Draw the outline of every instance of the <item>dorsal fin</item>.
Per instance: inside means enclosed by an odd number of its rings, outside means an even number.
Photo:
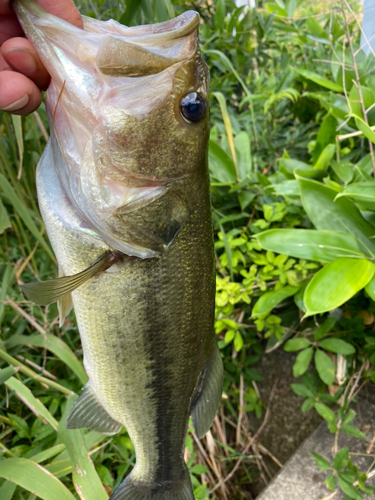
[[[79,273],[71,276],[66,276],[50,280],[25,284],[21,286],[22,290],[29,299],[39,305],[47,305],[55,302],[61,299],[73,291],[89,279],[111,267],[118,257],[114,252],[106,251],[95,263],[86,269]]]

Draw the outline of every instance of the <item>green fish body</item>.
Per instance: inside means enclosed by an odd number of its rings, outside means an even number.
[[[208,72],[199,52],[198,35],[199,15],[190,11],[166,23],[128,28],[111,21],[105,22],[84,18],[84,31],[44,12],[30,0],[17,0],[16,11],[28,38],[32,40],[53,80],[46,96],[51,137],[38,166],[37,179],[39,205],[59,266],[59,279],[29,287],[40,304],[58,300],[61,324],[73,305],[76,314],[89,381],[68,417],[67,428],[87,428],[111,435],[126,427],[135,447],[137,465],[111,496],[111,500],[194,500],[192,489],[183,454],[188,422],[191,414],[198,437],[202,437],[210,428],[221,399],[222,383],[222,362],[213,330],[214,313],[215,273],[207,162],[207,146],[209,134],[208,101]]]

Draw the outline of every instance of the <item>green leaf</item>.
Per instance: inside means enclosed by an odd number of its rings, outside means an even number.
[[[318,467],[322,470],[331,470],[331,466],[330,464],[325,458],[318,454],[314,452],[310,452],[309,455],[313,456],[315,460]]]
[[[375,133],[366,123],[363,119],[355,115],[348,115],[350,116],[354,116],[355,118],[355,123],[359,131],[361,131],[365,137],[371,141],[373,143],[375,143]]]
[[[36,414],[42,417],[51,425],[53,429],[57,430],[58,423],[55,419],[47,409],[32,393],[29,388],[25,386],[22,382],[14,377],[10,377],[5,383],[8,388],[15,391],[16,395]]]
[[[359,247],[357,239],[354,235],[343,232],[328,230],[285,229],[271,229],[256,235],[256,239],[264,249],[273,251],[281,254],[288,255],[302,259],[313,260],[320,262],[330,262],[340,257],[360,257],[364,256]]]
[[[341,426],[341,430],[348,434],[361,439],[366,439],[366,435],[358,429],[356,427],[346,424],[342,424]]]
[[[333,411],[323,403],[315,403],[315,408],[316,410],[322,418],[326,420],[329,425],[330,431],[332,432],[336,432],[336,417]]]
[[[347,466],[349,462],[349,449],[347,448],[343,448],[336,454],[333,461],[333,465],[335,469],[335,470],[339,471],[347,467]]]
[[[322,313],[337,308],[347,301],[368,284],[374,275],[375,266],[369,261],[364,259],[341,258],[328,264],[316,273],[306,288],[304,296],[304,302],[306,309],[306,316]]]
[[[240,350],[242,349],[244,342],[241,333],[238,331],[237,331],[234,338],[234,345],[236,352],[242,351]]]
[[[304,178],[298,176],[301,192],[301,201],[306,212],[311,221],[318,230],[324,230],[343,231],[356,236],[361,248],[365,251],[366,255],[371,256],[375,253],[375,243],[372,239],[374,232],[373,226],[365,220],[355,205],[349,199],[342,197],[335,200],[338,192],[318,182]]]
[[[0,370],[0,384],[2,384],[5,382],[16,373],[16,369],[12,366],[9,366],[5,368]]]
[[[312,81],[317,84],[323,87],[336,92],[341,93],[345,92],[342,86],[324,77],[317,73],[307,70],[300,69],[293,67],[290,68],[305,78]]]
[[[342,491],[351,498],[355,500],[362,500],[363,496],[359,493],[357,488],[352,484],[346,481],[343,475],[341,473],[338,475],[338,479],[339,485]]]
[[[294,393],[300,396],[308,398],[313,398],[314,396],[313,392],[307,387],[305,385],[301,384],[291,384],[291,387]]]
[[[75,394],[68,397],[63,416],[59,424],[58,429],[59,434],[66,447],[72,463],[73,475],[73,482],[77,492],[79,493],[80,497],[88,500],[92,499],[99,500],[108,500],[108,496],[89,456],[86,448],[82,429],[72,430],[66,429],[66,419],[77,397]]]
[[[375,275],[366,286],[365,289],[365,290],[369,296],[374,302],[375,300]]]
[[[329,338],[322,340],[319,344],[320,347],[328,351],[339,354],[346,355],[355,354],[355,348],[349,343],[337,338]]]
[[[327,476],[324,482],[329,490],[334,491],[336,487],[336,478],[334,474],[330,474],[332,475]]]
[[[5,195],[16,211],[26,226],[32,234],[39,242],[42,247],[53,260],[55,260],[54,255],[50,247],[43,238],[30,215],[30,211],[29,210],[18,197],[14,190],[12,186],[4,176],[0,173],[0,187]]]
[[[327,170],[328,167],[330,162],[333,158],[335,154],[336,149],[336,145],[334,144],[328,144],[323,150],[320,155],[313,167],[314,169],[323,170]]]
[[[315,169],[319,168],[316,164],[321,156],[324,150],[328,145],[335,146],[337,132],[336,131],[337,124],[337,120],[332,114],[332,112],[329,112],[323,121],[319,129],[313,154],[312,159],[313,164]],[[326,168],[323,161],[324,155],[321,159],[322,165],[321,167],[324,171]],[[334,153],[335,148],[334,146],[333,151]],[[332,155],[330,159],[332,159]]]
[[[284,346],[284,350],[288,352],[294,352],[308,347],[312,344],[311,343],[308,339],[302,338],[296,338],[290,340],[286,342]]]
[[[337,195],[337,198],[342,197],[347,197],[359,203],[362,209],[375,210],[375,182],[360,182],[352,184],[346,187],[345,190]]]
[[[4,343],[7,348],[13,347],[19,345],[29,345],[41,347],[47,349],[53,353],[67,365],[76,375],[83,384],[86,384],[88,377],[82,365],[73,352],[63,340],[51,334],[35,334],[30,336],[14,335]]]
[[[0,199],[0,234],[3,234],[5,230],[6,229],[11,227],[11,223],[7,212],[6,209],[3,204],[1,198]]]
[[[227,137],[228,142],[230,150],[232,155],[232,159],[236,170],[236,180],[238,180],[237,169],[237,163],[236,154],[233,135],[233,130],[232,126],[227,107],[226,99],[224,95],[220,92],[213,92],[214,97],[215,96],[219,103],[222,115]],[[225,12],[225,7],[224,10]]]
[[[17,485],[11,482],[7,481],[5,481],[0,488],[0,496],[1,500],[11,500],[13,497],[14,492],[17,487]]]
[[[70,492],[58,479],[49,473],[46,469],[39,465],[34,463],[30,460],[23,458],[10,458],[1,461],[0,472],[0,477],[12,482],[20,486],[26,490],[34,494],[42,500],[76,500]]]
[[[237,182],[236,169],[233,161],[228,155],[217,143],[210,139],[209,144],[209,164],[210,170],[214,178],[218,181],[224,184],[232,184]]]
[[[293,366],[293,374],[296,378],[304,374],[307,370],[311,361],[313,354],[313,348],[311,347],[306,349],[305,349],[299,353]]]
[[[125,25],[127,26],[131,26],[132,24],[133,19],[136,15],[138,10],[141,6],[142,2],[142,0],[127,0],[126,3],[126,9],[125,13],[121,16],[120,21],[120,23]]]
[[[319,375],[321,379],[324,383],[328,385],[332,385],[335,379],[335,368],[333,363],[329,356],[324,353],[318,349],[315,354],[315,365]]]
[[[234,141],[234,145],[236,154],[238,175],[240,180],[243,180],[251,174],[252,170],[252,162],[251,147],[250,138],[247,132],[243,131],[236,135]]]
[[[253,308],[252,313],[252,318],[255,318],[261,315],[270,313],[274,307],[283,301],[287,298],[295,294],[299,289],[299,287],[293,287],[289,285],[277,291],[267,292],[262,295],[257,302]]]

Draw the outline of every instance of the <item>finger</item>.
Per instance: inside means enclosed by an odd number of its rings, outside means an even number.
[[[4,43],[1,48],[1,54],[10,68],[23,74],[29,78],[40,88],[44,90],[48,87],[50,77],[33,46],[26,38],[12,38]]]
[[[45,10],[49,13],[54,15],[64,20],[77,27],[82,28],[83,26],[81,16],[79,12],[75,6],[72,0],[36,0],[39,5]]]
[[[0,74],[0,109],[13,114],[24,115],[30,114],[32,112],[40,105],[42,97],[39,89],[32,81],[22,74],[12,71],[2,71]]]

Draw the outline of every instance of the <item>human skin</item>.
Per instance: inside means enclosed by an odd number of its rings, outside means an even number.
[[[10,0],[0,0],[0,109],[16,115],[28,115],[37,109],[41,102],[42,96],[41,91],[47,89],[50,79],[49,74],[43,65],[33,46],[25,37],[10,4]],[[48,12],[57,16],[80,28],[83,28],[81,17],[72,0],[35,0],[39,5]]]

